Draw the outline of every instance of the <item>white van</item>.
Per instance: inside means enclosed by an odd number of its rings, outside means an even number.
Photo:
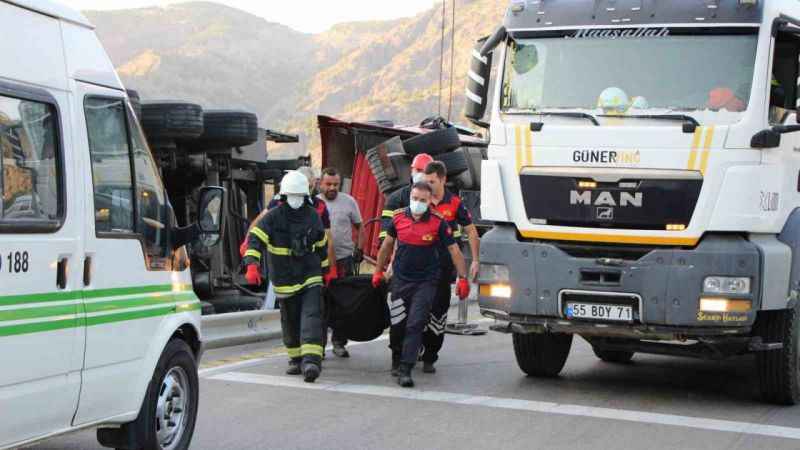
[[[156,167],[122,85],[91,26],[81,14],[46,0],[0,0],[0,59],[0,334],[0,449],[15,447],[77,429],[99,426],[98,439],[103,446],[136,449],[186,449],[191,441],[198,407],[197,363],[202,353],[200,303],[193,292],[184,245],[193,239],[212,246],[219,238],[223,190],[209,187],[200,192],[200,222],[187,228],[177,228]]]

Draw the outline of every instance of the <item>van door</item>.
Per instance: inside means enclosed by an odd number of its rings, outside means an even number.
[[[80,277],[83,204],[79,195],[84,186],[77,186],[76,166],[71,154],[72,133],[69,124],[69,98],[62,92],[26,87],[0,80],[0,447],[69,428],[77,406],[84,346]]]
[[[85,191],[88,211],[85,238],[86,254],[88,261],[84,291],[87,331],[84,381],[75,426],[137,411],[143,394],[138,384],[145,372],[152,372],[153,367],[144,367],[144,359],[165,315],[175,312],[175,299],[172,282],[173,252],[167,250],[166,240],[168,205],[158,172],[144,138],[122,92],[93,85],[78,83],[81,95],[78,108],[85,132],[81,139],[86,163]]]

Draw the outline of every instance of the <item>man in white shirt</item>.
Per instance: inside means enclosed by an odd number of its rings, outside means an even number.
[[[345,193],[340,192],[341,184],[341,176],[335,168],[327,168],[322,171],[322,176],[320,180],[320,193],[317,197],[325,202],[330,218],[332,235],[338,276],[347,277],[354,275],[355,269],[363,260],[363,248],[365,236],[363,232],[362,219],[358,204],[353,197]],[[349,353],[345,347],[347,340],[337,335],[335,328],[332,335],[333,353],[340,357],[349,357]],[[353,242],[353,232],[354,228],[358,236],[358,246]]]

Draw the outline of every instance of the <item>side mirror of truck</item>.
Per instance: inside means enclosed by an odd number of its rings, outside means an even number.
[[[206,247],[211,247],[217,245],[220,241],[223,228],[223,224],[225,201],[225,189],[220,187],[205,187],[200,190],[198,197],[197,222],[182,228],[176,228],[172,229],[173,239],[171,239],[173,250],[195,241]]]
[[[465,116],[475,125],[484,128],[488,128],[488,124],[482,121],[488,105],[488,98],[492,63],[493,51],[506,37],[505,28],[501,28],[491,36],[478,40],[472,51],[472,58],[467,80]]]

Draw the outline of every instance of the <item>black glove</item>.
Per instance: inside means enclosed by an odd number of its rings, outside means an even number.
[[[352,258],[354,263],[354,264],[359,265],[364,261],[364,256],[363,252],[360,248],[356,248],[353,252]]]

